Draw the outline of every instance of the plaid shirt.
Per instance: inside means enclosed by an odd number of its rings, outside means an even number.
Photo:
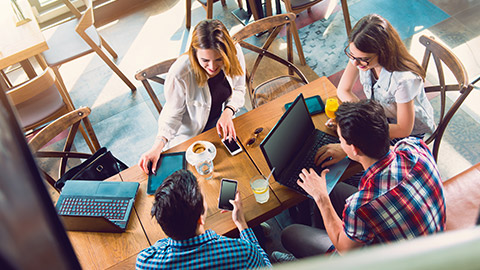
[[[247,228],[240,233],[240,238],[230,238],[216,234],[213,230],[207,230],[204,234],[185,240],[176,241],[170,238],[161,239],[152,246],[143,250],[138,254],[136,264],[136,269],[247,269],[265,267],[272,267],[267,255],[260,246],[251,228]]]
[[[430,234],[444,230],[446,217],[442,182],[435,162],[429,150],[423,141],[410,137],[399,142],[395,145],[393,150],[366,170],[359,184],[359,191],[348,198],[346,204],[343,215],[344,229],[348,237],[355,241],[366,244],[394,241],[404,239],[410,239],[418,236]]]

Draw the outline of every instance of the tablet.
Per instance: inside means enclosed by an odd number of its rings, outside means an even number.
[[[151,195],[154,194],[158,187],[163,183],[164,179],[170,175],[174,172],[181,169],[185,169],[186,165],[185,152],[175,152],[173,153],[162,153],[159,160],[161,166],[155,171],[157,171],[156,175],[150,174],[148,177],[147,194]]]
[[[324,112],[325,106],[319,95],[317,95],[305,99],[306,104],[309,111],[310,115],[313,115],[318,114]],[[285,109],[288,109],[291,105],[294,102],[290,102],[290,103],[285,104]]]

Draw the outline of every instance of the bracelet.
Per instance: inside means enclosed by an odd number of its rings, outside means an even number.
[[[163,136],[158,136],[157,135],[156,140],[160,140],[164,143],[164,147],[167,143],[167,139]]]
[[[233,113],[234,116],[236,112],[231,106],[228,105],[226,106],[225,107],[226,110],[227,108],[231,110]]]

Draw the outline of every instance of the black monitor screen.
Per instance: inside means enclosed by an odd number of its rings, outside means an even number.
[[[295,156],[315,129],[315,127],[308,111],[303,95],[300,94],[271,131],[261,143],[261,147],[265,157],[269,163],[270,169],[275,168],[274,175],[277,178],[289,164],[289,163]]]
[[[4,91],[0,91],[0,219],[1,223],[0,230],[0,264],[2,269],[80,269],[80,266],[65,232],[59,220],[50,197],[26,142],[24,135],[19,126],[12,108],[9,103]]]

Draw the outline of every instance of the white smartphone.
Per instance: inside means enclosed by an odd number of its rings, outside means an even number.
[[[219,197],[219,202],[218,207],[219,209],[232,211],[233,209],[233,205],[228,201],[230,200],[234,200],[237,189],[237,182],[236,180],[228,179],[222,179],[221,182],[221,187]]]
[[[233,138],[230,142],[227,138],[226,140],[222,140],[222,142],[225,146],[229,152],[232,156],[237,154],[241,152],[242,152],[242,148],[240,146],[237,142],[238,141],[233,140]]]

